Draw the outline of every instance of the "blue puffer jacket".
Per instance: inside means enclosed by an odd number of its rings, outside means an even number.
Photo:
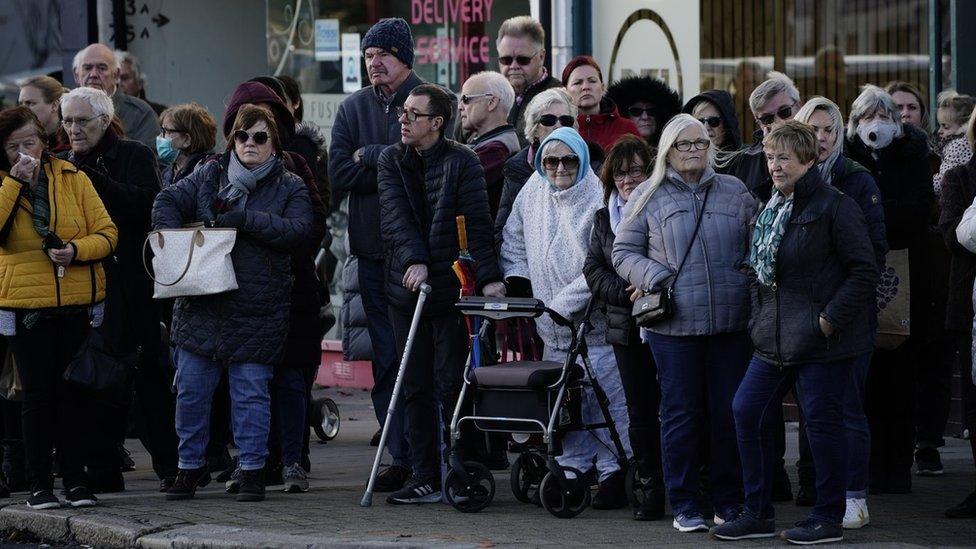
[[[832,169],[832,185],[846,195],[854,199],[864,215],[869,235],[879,269],[883,267],[888,248],[885,229],[884,209],[882,205],[880,190],[869,170],[856,162],[841,155],[836,160]]]
[[[649,180],[633,192],[617,230],[612,255],[614,269],[631,284],[644,289],[662,289],[670,285],[691,239],[707,188],[711,189],[698,235],[676,284],[674,295],[675,314],[672,318],[654,325],[650,330],[663,335],[680,336],[708,335],[746,330],[749,316],[749,283],[746,269],[751,223],[758,205],[743,183],[733,176],[717,174],[709,168],[693,190],[676,173],[671,169],[637,218],[631,218],[630,209],[649,188]]]
[[[232,257],[239,290],[216,295],[176,299],[171,339],[180,348],[227,363],[254,363],[276,365],[283,359],[287,334],[292,281],[290,250],[301,244],[312,227],[312,210],[307,189],[299,177],[285,170],[279,163],[257,186],[247,199],[244,226],[239,230]],[[190,175],[160,192],[153,207],[152,220],[154,229],[179,228],[186,224],[214,220],[217,216],[214,206],[218,189],[227,183],[227,167],[230,153],[224,153],[218,160],[205,163]]]

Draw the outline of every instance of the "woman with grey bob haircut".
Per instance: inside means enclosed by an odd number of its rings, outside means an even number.
[[[707,426],[710,479],[709,509],[714,508],[716,520],[733,520],[743,501],[742,477],[732,414],[732,399],[746,370],[752,348],[747,329],[750,305],[747,265],[751,221],[758,208],[755,200],[739,178],[716,173],[713,167],[713,146],[704,125],[689,114],[679,114],[663,130],[652,175],[633,192],[617,229],[611,258],[617,273],[640,292],[662,291],[672,294],[673,314],[642,331],[657,364],[661,393],[661,432],[664,481],[674,515],[673,527],[683,533],[708,530],[700,503],[699,461],[703,450],[702,426]]]
[[[880,87],[869,84],[862,87],[862,92],[855,100],[852,105],[847,130],[847,139],[852,140],[858,135],[865,144],[877,149],[883,148],[893,140],[902,137],[904,131],[900,123],[900,112],[892,97]]]

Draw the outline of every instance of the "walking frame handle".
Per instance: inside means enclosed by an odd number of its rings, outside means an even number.
[[[431,287],[427,283],[422,283],[402,356],[383,427],[381,436],[374,460],[368,484],[365,492],[360,503],[361,507],[370,507],[372,503],[372,496],[380,462],[386,443],[390,423],[389,418],[393,417],[401,388],[405,371],[413,345],[415,335],[418,328],[424,304],[428,295],[431,291]]]
[[[465,215],[457,215],[456,218],[457,230],[458,234],[459,248],[463,250],[467,249],[468,245],[467,240]]]

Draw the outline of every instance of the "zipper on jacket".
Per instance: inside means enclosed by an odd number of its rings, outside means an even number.
[[[776,328],[775,327],[776,349],[777,359],[779,363],[778,366],[782,370],[784,366],[781,350],[781,333],[780,310],[780,296],[777,284],[775,280],[771,286],[771,289],[775,297]]]
[[[706,281],[709,299],[709,305],[710,333],[714,333],[716,329],[715,320],[714,293],[713,295],[709,260],[708,257],[706,241],[703,235],[703,231],[699,230],[697,236],[701,244],[705,267]],[[698,205],[700,201],[696,192],[692,191],[692,195],[696,204],[696,212],[700,212],[696,217],[696,223],[704,223],[704,218],[705,213],[702,207],[700,211]]]
[[[52,166],[48,187],[49,199],[51,208],[50,231],[57,235],[56,231],[58,216],[58,206],[56,198],[55,179]],[[52,270],[54,276],[56,299],[56,303],[59,308],[62,304],[60,281],[58,274],[58,266],[52,262]]]

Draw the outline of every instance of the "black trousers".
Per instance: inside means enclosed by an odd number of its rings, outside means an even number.
[[[629,419],[629,435],[632,449],[638,469],[643,478],[663,479],[661,456],[661,429],[659,416],[660,400],[660,387],[657,377],[657,369],[648,345],[638,340],[629,345],[612,345],[626,399]]]
[[[17,313],[17,334],[9,339],[23,387],[22,420],[28,481],[32,491],[53,490],[52,451],[56,446],[63,483],[66,489],[87,485],[88,480],[84,470],[86,441],[86,434],[97,426],[89,420],[89,402],[63,380],[63,373],[90,330],[87,310],[74,311],[59,311],[43,316],[29,329],[22,324],[23,314]]]
[[[920,349],[917,382],[915,422],[918,448],[938,448],[944,446],[945,442],[943,438],[950,411],[951,395],[951,380],[956,357],[956,346],[953,338],[948,337],[922,344]]]
[[[416,332],[403,383],[406,427],[406,436],[409,446],[409,459],[415,475],[421,478],[439,478],[441,461],[439,453],[440,440],[449,424],[461,387],[463,371],[468,353],[466,328],[461,314],[452,312],[441,315],[422,317]],[[413,313],[406,313],[390,307],[390,317],[396,341],[397,355],[401,357],[404,351]]]
[[[869,466],[869,488],[875,493],[908,491],[911,486],[911,470],[914,460],[915,437],[916,375],[921,343],[910,339],[895,350],[878,349],[874,352],[867,380],[865,409],[871,431],[871,448]]]

